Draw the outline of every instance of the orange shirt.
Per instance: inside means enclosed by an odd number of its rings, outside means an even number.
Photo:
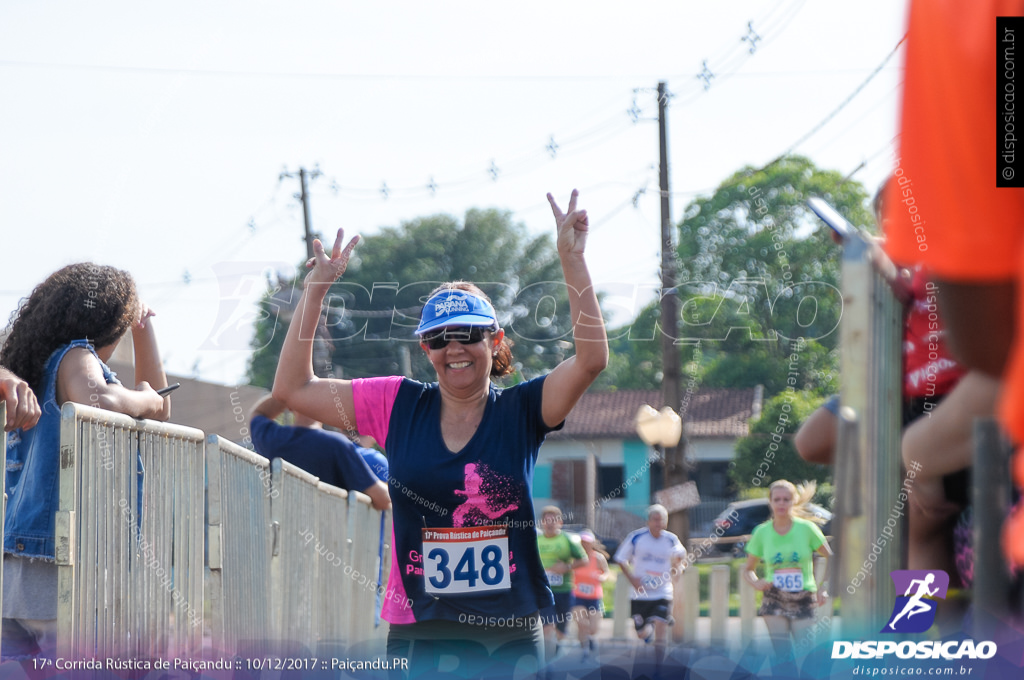
[[[996,16],[1024,16],[1024,0],[973,0],[969,3],[952,0],[913,0],[910,9],[899,156],[886,199],[887,249],[894,261],[924,263],[936,278],[965,282],[986,283],[1017,279],[1017,331],[998,406],[1000,419],[1015,441],[1024,442],[1024,289],[1020,278],[1024,268],[1024,189],[997,188],[997,125],[996,66],[1001,60],[997,54]],[[1018,139],[1016,153],[1024,154],[1024,34],[1017,36],[1016,127]],[[1004,542],[1014,561],[1024,565],[1024,514],[1011,519]],[[1024,486],[1024,456],[1018,455],[1013,467],[1017,486]]]
[[[575,580],[574,593],[575,597],[589,599],[603,599],[603,594],[602,581],[600,580],[601,570],[598,565],[597,557],[597,553],[591,553],[588,564],[574,569],[574,576]]]
[[[900,157],[895,160],[895,177],[885,201],[888,224],[886,248],[895,262],[924,262],[935,277],[956,280],[993,281],[1014,277],[1020,269],[1024,231],[1024,189],[996,188],[996,16],[1024,15],[1024,3],[1020,0],[973,0],[969,3],[952,0],[916,0],[911,3],[901,124]],[[1018,153],[1024,153],[1024,36],[1018,36],[1021,62],[1019,127],[1021,140]]]

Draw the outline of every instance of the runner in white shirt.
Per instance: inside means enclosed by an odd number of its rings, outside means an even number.
[[[614,558],[633,586],[631,612],[638,637],[649,642],[652,628],[656,648],[663,652],[667,641],[668,627],[674,623],[671,613],[674,587],[672,582],[683,572],[686,550],[676,535],[665,530],[668,516],[666,507],[656,504],[647,508],[648,526],[630,533],[620,545]]]

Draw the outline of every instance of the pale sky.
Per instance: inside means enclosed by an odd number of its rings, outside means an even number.
[[[37,283],[65,263],[90,260],[131,270],[155,318],[167,370],[232,385],[243,377],[255,306],[268,272],[291,270],[305,253],[297,179],[278,180],[282,171],[318,165],[323,175],[311,184],[312,223],[315,231],[372,234],[381,227],[436,213],[462,215],[470,207],[510,209],[532,234],[554,229],[544,195],[549,190],[564,202],[576,186],[593,228],[587,251],[595,282],[613,296],[614,323],[625,323],[650,297],[657,280],[659,228],[657,106],[653,88],[663,79],[674,96],[668,113],[673,221],[695,195],[706,194],[741,166],[764,164],[786,151],[840,106],[892,51],[904,34],[905,1],[842,3],[793,0],[710,2],[431,2],[70,2],[9,0],[0,5],[0,213],[3,225],[0,312],[6,318]],[[903,50],[837,116],[794,150],[823,167],[855,176],[872,192],[892,167]],[[697,76],[705,62],[713,76],[706,91]],[[634,98],[641,120],[630,120]]]

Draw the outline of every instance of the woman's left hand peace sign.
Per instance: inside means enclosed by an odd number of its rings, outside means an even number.
[[[578,192],[575,188],[571,194],[567,214],[562,212],[552,195],[548,192],[547,197],[552,209],[556,221],[557,235],[557,249],[560,255],[571,254],[583,254],[588,230],[588,218],[586,210],[576,210]]]

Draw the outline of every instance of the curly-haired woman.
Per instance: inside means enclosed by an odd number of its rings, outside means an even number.
[[[8,335],[0,354],[0,362],[25,379],[36,393],[43,413],[32,430],[16,430],[9,436],[6,481],[8,503],[4,529],[2,650],[5,657],[52,656],[56,648],[57,572],[55,561],[55,517],[58,500],[59,473],[60,405],[68,400],[141,418],[168,420],[170,401],[155,392],[166,385],[149,309],[139,301],[131,274],[112,267],[83,263],[63,267],[39,285],[12,315]],[[123,387],[104,362],[108,361],[120,339],[130,329],[133,335],[136,389]]]

